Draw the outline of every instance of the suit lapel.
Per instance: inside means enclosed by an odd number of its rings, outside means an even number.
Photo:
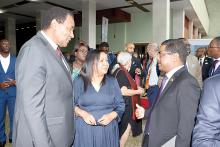
[[[50,44],[44,37],[39,31],[37,34],[41,39],[42,37],[42,39],[45,43],[46,44],[46,48],[48,49],[51,54],[60,65],[63,69],[69,80],[72,86],[71,72],[69,70],[70,69],[66,61],[65,62],[68,68],[69,69],[67,69],[62,60],[59,60],[61,59],[57,56],[55,51]],[[65,59],[64,56],[63,58]]]
[[[0,72],[4,73],[5,74],[3,67],[0,61]]]
[[[164,89],[161,94],[158,98],[157,103],[159,103],[159,102],[163,97],[164,95],[169,89],[176,80],[177,80],[179,76],[183,71],[187,70],[185,66],[181,68],[173,74],[173,75],[169,80],[167,84],[164,88]]]
[[[220,72],[220,65],[219,65],[213,74],[214,75],[219,74]]]
[[[11,54],[10,56],[10,62],[6,73],[11,73],[9,72],[13,69],[12,66],[13,63],[11,62],[13,62],[12,59]]]

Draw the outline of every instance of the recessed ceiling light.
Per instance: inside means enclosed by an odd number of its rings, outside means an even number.
[[[0,13],[3,13],[7,11],[3,9],[0,9]]]
[[[34,2],[38,2],[42,0],[29,0],[27,1]]]

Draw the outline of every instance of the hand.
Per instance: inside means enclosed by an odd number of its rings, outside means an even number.
[[[140,75],[141,74],[141,70],[138,68],[136,68],[135,71],[136,74]]]
[[[139,105],[137,103],[136,105],[137,109],[135,110],[135,114],[138,119],[142,119],[143,118],[145,113],[145,109]]]
[[[5,81],[1,83],[0,84],[0,88],[3,88],[4,89],[9,87],[10,86],[10,82],[9,81]]]
[[[121,89],[122,95],[125,96],[126,96],[126,93],[128,89],[126,86],[122,86]]]
[[[8,78],[8,81],[7,82],[11,85],[9,86],[16,85],[16,81],[14,79]]]
[[[82,117],[85,122],[90,125],[97,125],[96,122],[95,118],[93,117],[94,116],[89,113],[85,111],[84,110]]]
[[[145,91],[142,87],[138,87],[137,91],[138,89],[138,94],[141,95],[142,95],[146,92]]]
[[[113,111],[113,112],[103,115],[98,121],[98,123],[100,123],[102,125],[108,125],[111,121],[117,117],[117,113]]]

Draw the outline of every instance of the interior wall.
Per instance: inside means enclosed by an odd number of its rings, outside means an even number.
[[[113,23],[108,25],[108,42],[110,46],[110,50],[114,52],[124,50],[124,45],[126,42],[143,43],[147,43],[152,41],[152,13],[150,12],[139,12],[131,15],[131,22],[123,23]],[[74,40],[73,38],[66,49],[65,47],[63,51],[67,51],[73,49],[75,43],[79,42],[80,39],[81,41],[82,36],[82,32],[81,27],[76,27],[74,31],[75,36]],[[101,25],[97,25],[96,30],[96,44],[100,44],[101,40]]]
[[[210,22],[208,23],[210,24],[209,31],[207,36],[203,36],[203,38],[212,38],[218,36],[220,36],[220,20],[219,18],[220,14],[220,10],[218,6],[219,4],[219,0],[206,0],[206,4],[208,9],[209,19]]]

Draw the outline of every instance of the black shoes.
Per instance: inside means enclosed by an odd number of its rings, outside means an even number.
[[[6,141],[2,141],[4,142],[0,142],[0,147],[4,147],[6,143]]]
[[[12,139],[9,139],[9,143],[12,143]]]

